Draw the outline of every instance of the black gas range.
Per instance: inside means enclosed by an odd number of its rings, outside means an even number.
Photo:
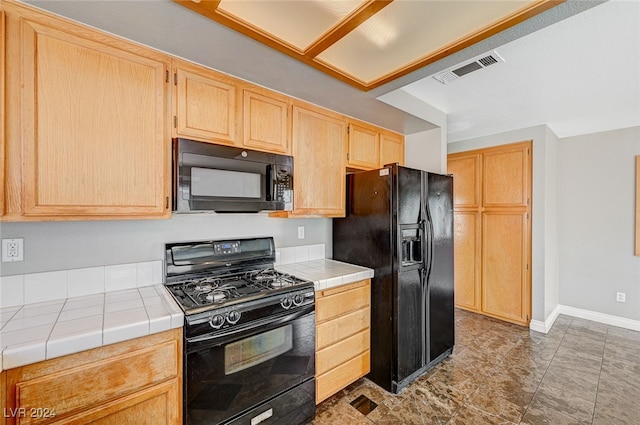
[[[184,422],[189,425],[214,424],[300,424],[312,420],[315,413],[315,306],[313,282],[274,270],[275,248],[273,237],[260,238],[172,243],[165,246],[166,266],[165,270],[166,286],[185,313],[184,344]]]

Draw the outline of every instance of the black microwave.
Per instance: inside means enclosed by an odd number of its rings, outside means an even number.
[[[173,212],[196,212],[213,211],[221,213],[252,213],[262,211],[291,211],[293,206],[293,158],[289,156],[250,150],[237,147],[224,146],[178,138],[173,140]]]

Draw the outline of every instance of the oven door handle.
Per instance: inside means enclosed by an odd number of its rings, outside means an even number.
[[[314,312],[315,310],[315,305],[310,305],[310,306],[286,315],[273,317],[254,321],[244,327],[230,328],[223,330],[218,330],[214,332],[190,338],[186,338],[186,343],[196,343],[220,339],[239,334],[249,333],[257,328],[264,330],[285,323],[290,322],[304,316]]]

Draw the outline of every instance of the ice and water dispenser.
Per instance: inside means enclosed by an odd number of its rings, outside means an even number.
[[[401,262],[403,267],[422,263],[423,259],[423,251],[422,247],[423,239],[423,233],[419,225],[401,225],[402,249],[401,256]]]

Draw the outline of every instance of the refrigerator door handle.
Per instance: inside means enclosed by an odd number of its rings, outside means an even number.
[[[427,240],[425,244],[427,248],[427,254],[425,262],[425,269],[426,271],[425,282],[428,282],[430,276],[433,263],[433,252],[434,230],[429,216],[429,220],[427,220],[425,228],[426,237]],[[428,226],[428,231],[426,228]]]
[[[428,293],[426,284],[427,278],[427,274],[426,269],[421,269],[420,272],[421,288],[422,286],[421,297],[421,305],[424,307],[421,310],[421,338],[422,352],[421,361],[422,367],[428,363],[428,351],[429,353],[428,335],[427,316],[428,312],[426,308],[424,308],[427,304],[427,295]]]

